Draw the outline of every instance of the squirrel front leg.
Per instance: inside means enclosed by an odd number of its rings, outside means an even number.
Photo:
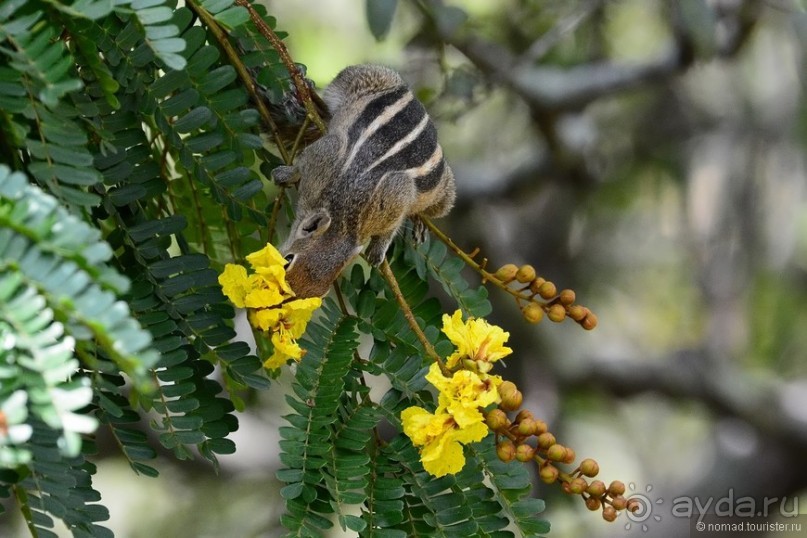
[[[364,255],[369,264],[375,266],[379,266],[384,260],[388,249],[397,231],[397,227],[396,230],[385,235],[377,235],[372,237],[365,251]]]
[[[365,256],[369,263],[378,265],[382,263],[391,242],[417,198],[417,191],[410,177],[404,172],[395,171],[385,174],[377,185],[369,203],[365,221],[364,237],[370,236],[370,241],[365,251]]]
[[[276,185],[286,187],[298,184],[302,177],[301,170],[309,170],[322,171],[331,168],[339,153],[341,141],[337,136],[328,134],[307,147],[298,157],[295,165],[281,165],[274,168],[271,173],[271,177]],[[315,191],[320,191],[323,185],[315,185]]]

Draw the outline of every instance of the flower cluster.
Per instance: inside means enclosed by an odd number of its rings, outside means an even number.
[[[543,420],[535,418],[531,412],[525,409],[519,410],[523,397],[516,385],[508,381],[503,381],[499,387],[500,401],[498,407],[488,411],[485,418],[487,426],[496,434],[496,448],[499,459],[506,462],[515,460],[526,463],[532,461],[537,464],[540,479],[547,484],[559,482],[564,493],[581,496],[590,511],[602,510],[602,517],[607,521],[613,521],[617,516],[619,511],[625,509],[635,511],[640,508],[635,501],[624,497],[625,488],[623,482],[615,481],[607,487],[600,479],[589,482],[586,478],[594,478],[599,472],[599,465],[594,459],[586,458],[573,470],[569,473],[563,471],[558,467],[563,464],[572,465],[576,458],[576,452],[570,447],[559,444]],[[513,421],[508,417],[507,412],[518,411]]]
[[[447,358],[444,368],[437,363],[432,363],[426,378],[438,391],[438,406],[434,413],[417,406],[409,407],[402,412],[403,431],[420,450],[424,470],[437,477],[459,472],[465,464],[462,445],[480,441],[487,435],[488,429],[482,409],[500,401],[498,389],[502,382],[501,377],[488,374],[494,362],[510,354],[512,350],[504,345],[510,337],[508,333],[482,319],[470,319],[463,321],[461,311],[456,311],[452,316],[444,315],[442,331],[456,347],[455,352]]]
[[[267,244],[264,248],[245,257],[254,272],[250,275],[245,267],[235,264],[227,264],[218,279],[224,293],[237,308],[248,308],[248,320],[253,327],[269,334],[274,348],[273,354],[263,363],[267,369],[278,369],[290,359],[299,361],[304,352],[297,343],[313,313],[321,304],[321,298],[294,299],[294,293],[285,278],[285,269],[286,261],[272,244]]]
[[[569,317],[586,330],[593,330],[598,324],[597,316],[586,307],[575,303],[576,295],[572,289],[565,289],[558,293],[556,285],[537,275],[533,266],[526,264],[519,267],[514,264],[505,264],[494,273],[486,275],[489,279],[515,296],[524,317],[529,323],[539,323],[545,316],[554,322],[561,322]],[[510,283],[514,285],[516,289],[509,287]]]

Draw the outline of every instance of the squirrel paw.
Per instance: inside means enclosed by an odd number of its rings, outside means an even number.
[[[391,240],[376,236],[372,238],[369,244],[365,250],[364,257],[372,266],[379,266],[384,260]]]
[[[299,179],[299,174],[296,168],[292,166],[285,166],[281,165],[274,168],[271,173],[272,179],[277,186],[287,186],[296,183]]]
[[[426,240],[427,229],[424,223],[421,218],[417,216],[413,216],[412,219],[413,227],[412,232],[412,236],[414,240],[418,245],[422,243]]]

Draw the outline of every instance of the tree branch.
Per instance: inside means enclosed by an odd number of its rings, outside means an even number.
[[[706,358],[706,353],[698,350],[684,351],[660,361],[622,360],[617,361],[601,358],[595,358],[576,368],[574,372],[564,371],[558,372],[562,384],[566,386],[566,390],[588,386],[600,388],[619,396],[630,396],[648,392],[662,394],[674,399],[692,400],[701,402],[716,413],[741,419],[760,432],[763,438],[774,437],[784,445],[807,452],[807,423],[792,414],[781,399],[787,384],[782,379],[763,383],[746,375],[735,369],[715,367]]]

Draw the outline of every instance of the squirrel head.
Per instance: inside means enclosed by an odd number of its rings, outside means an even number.
[[[333,227],[330,213],[325,207],[306,211],[300,208],[291,228],[291,234],[280,251],[289,263],[286,269],[286,279],[297,297],[303,298],[324,296],[343,269],[359,254],[362,246],[355,235],[340,233]]]

